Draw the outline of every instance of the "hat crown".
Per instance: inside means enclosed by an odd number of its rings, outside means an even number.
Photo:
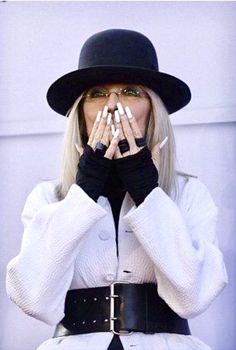
[[[88,39],[84,44],[81,50],[79,61],[79,69],[99,66],[126,67],[137,67],[145,69],[158,70],[158,62],[156,52],[154,46],[148,38],[142,34],[135,31],[122,29],[110,29],[95,34]]]
[[[49,104],[54,110],[63,115],[67,115],[69,110],[78,97],[86,90],[92,86],[100,84],[107,84],[126,83],[139,84],[148,87],[158,94],[165,106],[169,114],[173,113],[182,108],[191,100],[191,93],[189,88],[186,83],[174,76],[159,71],[156,51],[151,41],[144,34],[128,29],[109,29],[100,32],[93,35],[85,41],[80,53],[78,69],[64,75],[55,81],[49,88],[47,94],[47,99]]]

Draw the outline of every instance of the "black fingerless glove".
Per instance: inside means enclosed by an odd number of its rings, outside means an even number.
[[[142,203],[148,194],[156,187],[158,187],[158,173],[156,168],[152,160],[150,150],[146,147],[145,147],[136,154],[119,159],[115,160],[116,167],[118,174],[127,190],[137,206]]]
[[[101,194],[104,188],[112,163],[110,159],[105,158],[101,155],[94,152],[92,148],[88,145],[85,146],[84,152],[79,161],[77,174],[76,177],[76,184],[82,188],[95,202]]]

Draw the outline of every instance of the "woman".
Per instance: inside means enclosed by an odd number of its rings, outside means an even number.
[[[155,49],[150,41],[143,35],[134,31],[119,29],[112,29],[95,34],[85,42],[80,55],[79,69],[60,78],[49,88],[47,96],[49,104],[55,111],[68,117],[61,179],[40,183],[27,198],[22,217],[25,229],[20,253],[8,263],[7,280],[7,291],[10,297],[25,313],[56,327],[54,337],[43,343],[38,349],[42,350],[87,349],[154,349],[170,350],[209,349],[207,345],[190,334],[187,319],[203,313],[228,282],[221,251],[218,247],[215,229],[217,210],[206,187],[194,177],[178,174],[175,169],[174,156],[174,139],[168,115],[184,107],[190,100],[190,90],[184,82],[170,75],[159,72]]]

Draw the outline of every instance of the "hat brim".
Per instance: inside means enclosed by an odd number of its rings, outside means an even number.
[[[188,104],[191,98],[191,93],[188,85],[181,80],[171,75],[154,70],[132,67],[94,66],[94,67],[77,70],[64,75],[53,83],[49,88],[47,94],[47,100],[51,108],[60,114],[65,116],[75,101],[85,90],[94,85],[102,83],[133,83],[147,86],[157,93],[162,100],[169,114],[171,114],[179,110]]]

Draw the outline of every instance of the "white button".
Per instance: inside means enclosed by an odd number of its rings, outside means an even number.
[[[115,277],[115,275],[111,273],[106,275],[106,280],[109,281],[114,281]]]
[[[110,235],[109,231],[103,230],[105,231],[101,231],[99,234],[99,238],[102,240],[104,240],[104,241],[109,239],[110,237]]]
[[[98,204],[102,205],[100,206],[105,206],[107,202],[107,199],[104,197],[99,197]]]

